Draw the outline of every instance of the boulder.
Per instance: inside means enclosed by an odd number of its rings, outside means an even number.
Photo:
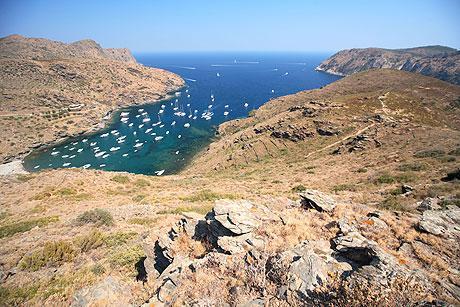
[[[435,235],[448,237],[453,236],[460,236],[460,208],[451,206],[448,210],[430,210],[424,211],[420,220],[418,224],[418,229],[422,231],[430,233]]]
[[[260,238],[256,238],[253,233],[244,234],[239,236],[222,236],[217,239],[217,245],[225,252],[232,254],[236,254],[243,253],[253,248],[257,247],[261,247],[264,245],[264,241]]]
[[[439,206],[440,200],[439,198],[434,198],[428,197],[417,203],[417,210],[421,211],[434,210],[440,210],[441,208],[440,204]]]
[[[330,212],[334,209],[336,205],[334,200],[331,196],[316,190],[308,189],[299,194],[301,198],[301,205],[307,208],[312,208],[317,210],[321,212],[323,211]]]
[[[210,231],[214,231],[214,235],[218,236],[225,235],[229,232],[234,235],[239,235],[251,232],[260,225],[260,221],[251,211],[253,208],[253,203],[244,200],[240,201],[223,200],[216,201],[213,213],[209,218],[210,224],[215,220],[225,229],[219,229],[219,227],[212,227]]]
[[[108,276],[98,284],[78,290],[74,295],[71,305],[76,307],[91,306],[132,306],[130,303],[131,297],[131,293],[130,289],[112,276]]]

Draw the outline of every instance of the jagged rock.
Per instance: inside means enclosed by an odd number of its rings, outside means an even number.
[[[436,235],[444,236],[448,237],[453,235],[460,236],[460,208],[451,206],[448,210],[430,210],[424,211],[421,219],[418,224],[418,228],[423,231]]]
[[[246,251],[255,247],[261,247],[264,245],[264,241],[260,238],[256,238],[252,233],[249,233],[238,236],[228,236],[218,237],[217,244],[222,250],[231,254],[235,254],[242,253],[246,252]]]
[[[314,121],[314,123],[316,126],[316,130],[320,136],[331,136],[340,134],[341,131],[335,126],[335,124],[328,122],[318,121]]]
[[[316,190],[308,189],[299,194],[301,198],[301,203],[303,207],[315,209],[319,211],[323,211],[330,212],[336,207],[335,202],[333,198],[326,194]]]
[[[261,224],[251,211],[253,207],[252,203],[244,200],[240,201],[222,200],[217,200],[215,206],[213,210],[213,215],[210,220],[211,221],[216,220],[221,226],[235,235],[239,235],[251,232],[253,230]],[[221,233],[226,231],[216,232],[215,234],[217,238]],[[214,231],[216,230],[214,227]]]
[[[289,131],[287,130],[276,130],[271,133],[271,136],[277,138],[287,139],[291,141],[296,142],[304,140],[309,137],[312,137],[314,134],[305,127],[294,127],[293,125]]]
[[[265,299],[263,298],[256,298],[249,301],[238,305],[238,306],[243,307],[261,307],[265,306]]]
[[[414,189],[412,186],[404,184],[404,185],[401,186],[401,188],[402,194],[406,195],[411,193],[415,190]]]
[[[131,294],[130,296],[131,291],[127,287],[111,276],[109,276],[99,283],[93,286],[84,288],[77,291],[74,295],[73,300],[71,306],[79,307],[88,306],[133,306],[130,304]]]
[[[281,254],[281,259],[288,260],[289,264],[286,287],[279,288],[279,296],[282,297],[284,296],[289,297],[293,294],[304,298],[309,296],[309,292],[320,286],[325,285],[328,281],[328,276],[333,273],[338,272],[342,272],[351,270],[351,266],[346,263],[337,261],[332,255],[333,251],[330,247],[330,243],[325,240],[317,241],[304,241],[293,248]]]
[[[417,203],[417,210],[421,211],[434,210],[440,210],[441,208],[440,204],[439,206],[440,199],[438,198],[434,198],[428,197]]]

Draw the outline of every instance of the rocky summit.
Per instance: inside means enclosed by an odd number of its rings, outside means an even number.
[[[436,78],[456,84],[460,84],[460,51],[452,48],[441,46],[428,46],[404,49],[392,49],[370,48],[342,50],[321,63],[316,69],[333,74],[344,76],[371,69],[385,68],[389,68],[418,73]]]

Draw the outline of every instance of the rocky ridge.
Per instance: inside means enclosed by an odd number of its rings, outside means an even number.
[[[452,48],[440,46],[428,46],[423,47],[404,49],[397,49],[393,50],[389,49],[373,48],[356,49],[342,50],[321,63],[316,70],[342,76],[346,76],[355,73],[371,69],[388,68],[408,71],[418,73],[436,78],[456,84],[460,84],[460,51]]]

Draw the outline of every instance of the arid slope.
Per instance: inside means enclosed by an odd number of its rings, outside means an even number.
[[[27,38],[15,35],[0,39],[0,132],[2,136],[0,140],[0,162],[7,162],[20,157],[27,153],[33,148],[71,136],[101,128],[103,116],[118,108],[129,105],[156,101],[166,97],[168,93],[184,85],[184,81],[178,75],[159,69],[151,68],[138,64],[127,49],[104,49],[91,39],[68,44],[42,39]]]

